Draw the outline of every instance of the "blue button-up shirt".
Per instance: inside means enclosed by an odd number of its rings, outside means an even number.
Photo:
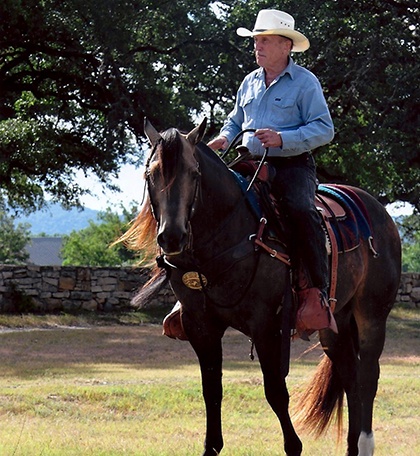
[[[267,88],[265,82],[265,72],[261,67],[245,77],[238,91],[235,106],[225,122],[220,134],[227,138],[230,143],[240,131],[247,129],[271,129],[281,134],[283,145],[279,147],[269,149],[269,156],[294,156],[310,151],[331,141],[334,135],[334,126],[318,79],[308,70],[298,65],[290,58],[288,65],[282,73]],[[265,150],[258,138],[252,132],[243,134],[242,144],[247,147],[256,156],[262,156]]]

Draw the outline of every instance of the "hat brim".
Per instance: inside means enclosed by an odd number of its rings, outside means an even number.
[[[241,27],[237,29],[237,34],[242,37],[249,37],[263,35],[280,35],[289,38],[293,41],[293,45],[292,52],[304,52],[310,47],[310,43],[308,39],[301,33],[297,31],[288,29],[273,29],[261,31],[251,31],[245,28]]]

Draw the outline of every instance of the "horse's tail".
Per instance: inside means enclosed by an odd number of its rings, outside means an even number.
[[[342,426],[343,404],[344,390],[341,382],[331,360],[325,354],[310,383],[306,389],[299,397],[294,418],[295,423],[300,429],[314,433],[318,438],[328,429],[334,415],[336,415],[336,423],[339,437],[342,433]]]

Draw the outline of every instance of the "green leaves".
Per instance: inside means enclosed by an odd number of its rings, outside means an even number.
[[[272,3],[259,0],[214,2],[206,0],[159,2],[155,0],[25,0],[3,0],[0,5],[0,188],[0,198],[6,199],[14,207],[22,205],[29,211],[32,204],[41,205],[46,192],[68,204],[77,204],[81,189],[74,184],[72,177],[75,169],[92,170],[105,184],[133,150],[141,160],[143,137],[143,116],[147,115],[159,130],[174,126],[186,131],[206,112],[210,120],[207,136],[215,135],[232,106],[239,85],[245,75],[256,67],[251,40],[238,37],[235,29],[240,26],[252,27],[259,9],[272,7]],[[420,127],[420,87],[417,80],[420,72],[420,36],[417,31],[420,15],[417,0],[386,0],[349,2],[345,0],[285,0],[280,7],[295,17],[296,27],[310,38],[311,48],[303,54],[294,54],[295,60],[315,73],[322,83],[336,128],[336,135],[332,143],[316,151],[320,180],[344,182],[364,187],[385,203],[396,200],[408,201],[420,208],[420,148],[418,138]]]
[[[20,264],[25,262],[29,258],[29,254],[24,250],[30,239],[29,225],[19,223],[16,227],[15,225],[13,217],[9,216],[4,211],[0,210],[0,264]]]
[[[135,263],[135,258],[134,253],[126,249],[123,244],[111,245],[120,235],[128,229],[128,224],[134,216],[134,207],[130,210],[124,209],[123,217],[109,209],[99,214],[97,223],[91,220],[88,227],[79,231],[74,231],[69,235],[63,237],[63,248],[61,253],[63,260],[63,265],[82,266],[119,266],[131,264]]]

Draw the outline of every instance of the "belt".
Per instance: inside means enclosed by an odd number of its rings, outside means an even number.
[[[267,157],[267,162],[268,162],[274,166],[288,166],[296,164],[306,163],[309,159],[311,155],[310,152],[305,152],[303,153],[295,156],[281,157]]]

